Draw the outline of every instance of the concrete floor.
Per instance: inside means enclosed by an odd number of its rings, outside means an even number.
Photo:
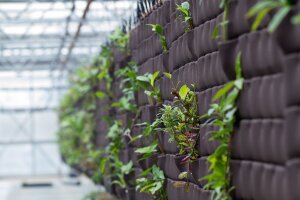
[[[70,180],[58,177],[33,178],[4,179],[0,180],[0,200],[82,200],[84,196],[92,192],[99,191],[104,191],[103,187],[94,185],[90,180],[83,176],[82,175],[79,179],[82,184],[78,185],[70,184]],[[52,183],[52,187],[28,187],[26,188],[22,187],[23,182],[30,183]]]

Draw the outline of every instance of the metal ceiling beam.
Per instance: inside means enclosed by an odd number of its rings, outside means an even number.
[[[77,30],[70,45],[68,49],[68,52],[66,56],[64,61],[62,63],[62,68],[64,68],[67,64],[69,60],[73,49],[78,38],[80,34],[81,29],[85,19],[86,19],[86,16],[93,1],[94,0],[87,0],[87,3],[83,13],[81,19],[80,23],[78,25]]]
[[[0,88],[1,93],[3,91],[12,91],[10,92],[15,91],[44,91],[46,92],[52,90],[65,90],[69,88],[66,86],[56,86],[54,87],[23,87],[25,88],[20,87],[14,88],[16,87],[7,87],[3,88],[5,87]]]

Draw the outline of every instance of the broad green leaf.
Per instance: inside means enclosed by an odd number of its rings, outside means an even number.
[[[128,174],[132,171],[133,167],[133,162],[131,161],[121,167],[121,169],[122,173],[127,174]]]
[[[171,80],[172,79],[172,75],[170,73],[164,72],[163,73],[167,78]]]
[[[272,19],[268,27],[268,31],[270,32],[274,32],[283,20],[287,15],[290,12],[291,8],[289,5],[288,7],[284,7],[279,10]]]
[[[234,81],[232,81],[226,84],[225,85],[224,87],[219,90],[218,91],[214,96],[213,99],[213,101],[215,101],[227,94],[228,91],[232,89],[234,85]]]
[[[300,24],[300,14],[297,15],[292,18],[292,23],[296,25]]]
[[[98,75],[98,79],[103,79],[104,76],[107,75],[107,70],[102,70]]]
[[[151,83],[150,81],[152,87],[154,87],[154,84],[157,77],[158,77],[160,73],[161,72],[157,71],[152,75],[151,79]]]
[[[187,95],[190,90],[187,86],[186,84],[182,86],[179,90],[179,95],[182,100],[184,100],[185,99]]]
[[[158,144],[156,142],[148,146],[139,148],[134,151],[137,153],[144,154],[148,153],[152,153],[157,151],[156,149]]]
[[[97,97],[101,99],[101,98],[105,98],[107,96],[104,92],[98,91],[97,90],[96,95]]]
[[[150,81],[148,77],[144,76],[138,76],[135,78],[139,81],[145,82],[149,83]]]

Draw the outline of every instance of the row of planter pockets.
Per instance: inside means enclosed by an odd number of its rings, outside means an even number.
[[[239,108],[238,113],[239,117],[243,119],[268,118],[282,118],[284,113],[285,103],[285,91],[283,75],[282,72],[278,74],[268,75],[269,76],[256,77],[251,79],[245,80],[244,87],[241,92],[240,97],[237,103]],[[210,107],[213,97],[219,89],[223,88],[223,85],[219,85],[196,93],[198,98],[198,113],[200,116],[206,113]],[[161,90],[162,96],[164,100],[172,100],[172,96],[170,93],[171,89],[171,85],[167,78],[162,78],[161,83]]]
[[[147,26],[147,24],[159,24],[166,28],[166,33],[169,45],[179,36],[183,34],[184,30],[178,19],[176,20],[178,16],[178,10],[176,13],[176,4],[179,4],[185,1],[183,0],[177,0],[175,1],[165,1],[162,6],[154,10],[145,18],[131,31],[130,36],[130,48],[133,50],[137,49],[141,42],[146,39],[150,37],[153,33],[151,31]],[[189,0],[190,5],[191,9],[191,14],[193,21],[194,26],[196,27],[202,24],[206,21],[210,20],[214,18],[222,13],[222,11],[219,6],[219,0],[204,0],[200,2],[197,0]],[[171,26],[177,27],[180,29],[172,29]],[[169,22],[175,24],[166,26]],[[179,32],[175,30],[181,31]]]
[[[287,166],[269,164],[255,161],[239,160],[232,159],[231,164],[232,183],[235,187],[233,194],[237,199],[258,199],[267,200],[271,198],[275,200],[284,199],[290,195],[287,195],[287,181],[292,182],[300,182],[291,176],[286,172],[286,168],[292,170],[295,174],[299,174],[299,161],[294,161]],[[145,160],[143,162],[139,161],[139,167],[145,169],[156,163],[164,172],[166,177],[173,180],[179,181],[178,176],[181,172],[187,170],[187,165],[179,163],[183,157],[167,154],[163,155],[157,155],[156,157]],[[206,181],[200,179],[209,174],[208,169],[207,157],[201,157],[190,164],[189,168],[191,173],[188,177],[188,181],[201,188],[205,187]]]
[[[296,147],[297,142],[288,142],[289,140],[294,139],[294,141],[297,141],[295,137],[299,137],[298,134],[285,134],[286,126],[283,119],[254,119],[252,120],[241,120],[236,128],[235,133],[232,139],[232,150],[231,154],[234,159],[256,160],[257,161],[278,164],[284,164],[288,159],[288,155],[299,153],[297,146]],[[210,141],[211,133],[217,131],[218,129],[211,125],[203,125],[200,129],[200,136],[196,146],[199,156],[203,157],[208,156],[214,152],[218,146],[218,142]],[[176,154],[178,151],[176,143],[171,141],[169,136],[167,133],[157,132],[160,146],[163,149],[164,153],[172,154]],[[143,147],[149,145],[153,141],[149,141],[140,139],[128,146],[134,148]],[[134,135],[141,132],[143,130],[138,130],[134,129]],[[139,127],[137,128],[141,129],[143,128]]]
[[[185,64],[189,61],[197,60],[199,57],[211,52],[217,50],[217,40],[212,40],[211,36],[216,25],[221,21],[222,17],[220,14],[219,16],[210,20],[188,32],[185,33],[185,26],[180,20],[176,20],[172,23],[166,24],[166,37],[169,49],[170,54],[169,65],[175,69]],[[132,57],[138,64],[142,64],[162,51],[161,45],[159,39],[158,35],[152,35],[151,37],[144,40],[136,49],[132,51]]]

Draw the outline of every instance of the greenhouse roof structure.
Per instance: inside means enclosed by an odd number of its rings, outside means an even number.
[[[106,40],[108,36],[116,27],[121,25],[123,19],[127,19],[133,12],[137,1],[129,0],[22,0],[0,0],[0,128],[1,132],[0,147],[0,176],[34,175],[43,174],[57,174],[61,167],[57,150],[56,135],[56,131],[58,126],[56,110],[59,100],[69,86],[68,79],[70,73],[77,67],[91,63],[94,57],[100,52],[101,46]],[[23,166],[18,168],[12,166]]]

